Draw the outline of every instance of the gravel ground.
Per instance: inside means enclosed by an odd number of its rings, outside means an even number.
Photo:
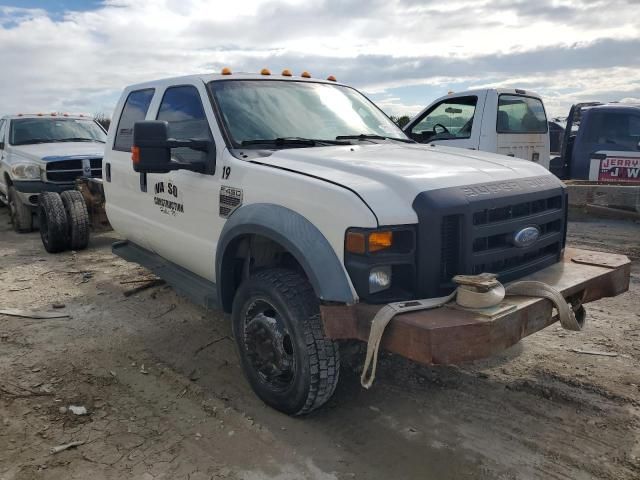
[[[44,252],[38,234],[17,235],[8,228],[6,209],[0,208],[0,308],[46,309],[70,315],[66,318],[36,320],[0,315],[0,480],[25,479],[284,479],[640,479],[640,224],[610,221],[571,221],[570,244],[634,256],[631,290],[624,295],[590,304],[587,328],[576,334],[553,326],[530,337],[495,358],[458,367],[422,367],[387,353],[382,357],[375,386],[367,392],[358,385],[361,351],[346,344],[341,384],[329,406],[304,419],[289,418],[265,407],[251,392],[240,370],[226,317],[194,306],[162,285],[125,298],[123,292],[139,284],[129,282],[151,277],[146,270],[112,256],[109,248],[116,235],[107,232],[93,238],[89,251],[49,255]],[[613,352],[618,356],[586,356],[569,351],[574,348]],[[50,448],[76,441],[84,444],[51,455]],[[87,415],[75,415],[69,406],[85,406]]]

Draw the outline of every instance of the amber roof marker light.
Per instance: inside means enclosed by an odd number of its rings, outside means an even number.
[[[223,67],[220,73],[222,74],[220,75],[231,75],[232,73],[231,69],[228,67]]]
[[[300,76],[304,78],[311,78],[311,74],[307,71],[303,71]]]
[[[265,68],[263,68],[260,73],[262,75],[271,75],[271,73],[269,69]]]
[[[283,76],[291,77],[292,75],[292,74],[291,70],[287,69],[284,69],[281,74]]]
[[[329,75],[327,78],[328,81],[336,82],[337,80],[335,76],[333,75]]]

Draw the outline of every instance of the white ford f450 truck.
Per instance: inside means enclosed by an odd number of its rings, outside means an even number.
[[[427,143],[492,152],[536,162],[548,169],[550,160],[550,142],[547,118],[541,97],[533,92],[517,89],[479,89],[452,93],[437,99],[412,119],[404,128],[405,133],[411,138],[421,143]]]
[[[149,268],[195,302],[230,313],[243,370],[256,394],[270,406],[290,414],[305,414],[327,402],[337,385],[340,367],[338,343],[340,339],[368,340],[372,318],[389,303],[398,310],[383,338],[381,347],[427,365],[454,363],[486,357],[555,322],[551,303],[543,298],[511,297],[494,309],[477,310],[449,307],[412,311],[419,301],[452,293],[454,275],[492,272],[503,282],[524,278],[541,280],[559,290],[580,313],[583,303],[627,290],[630,266],[627,257],[565,249],[567,206],[564,185],[540,165],[495,154],[420,144],[412,141],[361,93],[332,79],[320,80],[304,75],[234,74],[225,69],[221,74],[190,76],[156,81],[127,87],[117,105],[107,140],[102,179],[109,222],[124,239],[112,245],[114,253]]]

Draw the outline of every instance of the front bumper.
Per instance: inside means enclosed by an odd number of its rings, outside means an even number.
[[[75,187],[73,182],[69,183],[54,183],[39,181],[25,181],[15,180],[13,184],[22,202],[33,207],[37,207],[37,202],[33,200],[37,200],[37,195],[43,192],[55,192],[60,193],[67,190],[73,190]]]
[[[381,344],[382,348],[423,364],[453,364],[485,358],[496,354],[510,347],[526,337],[556,322],[551,302],[540,298],[509,296],[500,304],[511,309],[494,308],[498,313],[493,315],[447,306],[438,309],[409,312],[395,316],[386,329]],[[518,280],[537,280],[552,286],[575,304],[587,303],[606,297],[616,296],[628,290],[630,278],[630,261],[627,256],[567,248],[562,261]],[[349,339],[368,340],[371,323],[381,306],[361,303],[353,306],[322,305],[321,312],[326,335],[333,339]]]

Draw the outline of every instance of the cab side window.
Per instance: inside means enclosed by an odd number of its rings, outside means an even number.
[[[468,97],[459,97],[444,101],[436,105],[429,111],[410,129],[410,137],[417,141],[424,142],[447,139],[463,139],[470,138],[477,101],[477,96],[470,96]]]
[[[113,150],[130,152],[133,144],[133,127],[136,122],[145,120],[146,115],[155,91],[154,89],[145,89],[131,92],[128,96],[121,114],[116,133]]]
[[[4,150],[6,131],[6,126],[8,123],[8,121],[2,120],[0,120],[0,150]]]
[[[169,137],[178,140],[212,140],[212,137],[198,90],[193,86],[178,86],[168,88],[165,92],[158,112],[157,119],[167,121],[169,125]],[[172,149],[172,157],[180,162],[201,163],[206,163],[208,156],[207,151],[200,151],[184,147]]]

